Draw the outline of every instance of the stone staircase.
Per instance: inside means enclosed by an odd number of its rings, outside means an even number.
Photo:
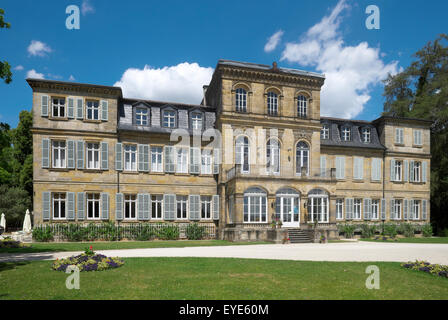
[[[288,229],[288,236],[290,240],[290,243],[310,243],[313,241],[312,240],[306,232],[300,229]]]

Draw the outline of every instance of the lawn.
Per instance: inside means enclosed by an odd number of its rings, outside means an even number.
[[[58,243],[54,242],[46,243],[33,243],[28,246],[20,248],[0,248],[0,253],[22,253],[45,252],[74,251],[83,251],[92,244],[94,250],[132,249],[147,248],[159,248],[182,247],[211,246],[245,245],[264,244],[272,244],[269,242],[233,242],[222,240],[173,240],[171,241],[130,241],[108,242],[70,242]]]
[[[81,272],[80,277],[80,290],[68,290],[65,286],[67,274],[49,269],[52,261],[40,261],[0,264],[0,299],[219,299],[399,299],[448,299],[448,279],[434,276],[426,273],[402,268],[399,263],[309,262],[269,260],[212,258],[126,258],[124,266],[111,270],[96,272]],[[380,290],[366,290],[365,283],[367,278],[366,267],[374,264],[380,268]]]
[[[377,240],[371,239],[359,239],[360,241],[381,242],[391,242],[412,243],[431,243],[438,244],[436,243],[443,244],[448,244],[448,237],[425,237],[421,238],[397,238],[397,241],[392,240],[388,241]]]

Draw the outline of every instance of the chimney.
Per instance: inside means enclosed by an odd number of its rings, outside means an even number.
[[[206,93],[209,86],[208,85],[204,85],[203,88],[203,96],[202,105],[205,106],[207,105],[206,100]]]

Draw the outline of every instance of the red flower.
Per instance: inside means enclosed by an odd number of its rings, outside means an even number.
[[[90,250],[94,249],[92,248],[94,247],[90,246]]]

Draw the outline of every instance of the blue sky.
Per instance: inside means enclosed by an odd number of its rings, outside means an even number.
[[[201,91],[219,58],[269,64],[278,60],[279,66],[321,72],[329,76],[322,97],[323,111],[328,115],[372,120],[380,115],[383,104],[381,78],[390,71],[394,72],[410,64],[412,54],[439,34],[448,31],[448,1],[419,1],[378,0],[360,1],[349,0],[255,1],[162,1],[52,0],[3,0],[0,5],[5,11],[5,20],[11,23],[11,29],[0,29],[0,60],[7,60],[14,67],[23,70],[13,70],[13,82],[8,85],[0,83],[0,121],[16,126],[20,110],[31,108],[32,92],[25,80],[29,71],[48,79],[109,85],[122,84],[126,96],[198,103]],[[81,16],[80,30],[69,30],[65,27],[66,7],[73,4],[82,8],[84,2],[84,12]],[[365,27],[366,7],[372,3],[380,8],[380,30],[369,30]],[[273,51],[265,52],[265,46],[269,38],[278,31],[281,36]]]

